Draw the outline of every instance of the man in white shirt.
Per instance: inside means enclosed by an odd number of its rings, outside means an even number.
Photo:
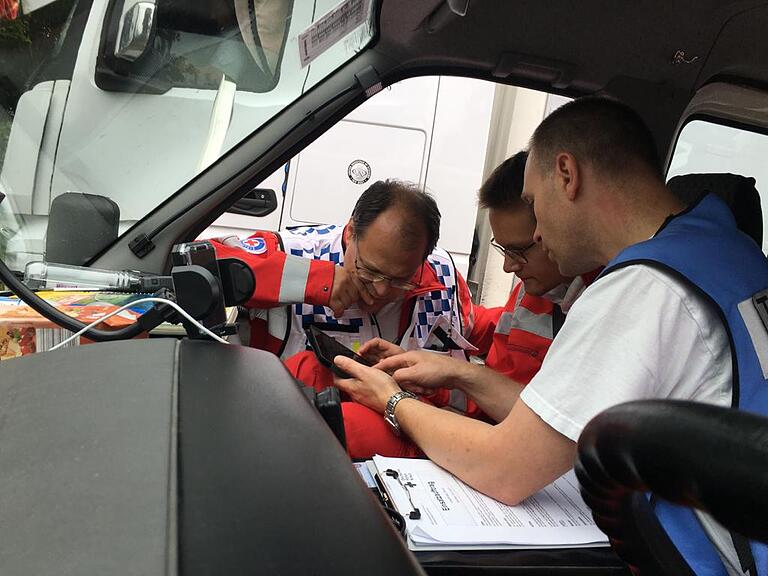
[[[444,384],[445,374],[418,369],[411,361],[399,366],[397,356],[381,362],[380,367],[395,370],[392,376],[338,356],[336,364],[355,378],[337,382],[353,399],[383,413],[388,405],[396,423],[430,458],[472,486],[505,503],[516,504],[573,467],[578,435],[589,420],[599,412],[622,401],[649,398],[683,398],[730,406],[732,370],[728,339],[723,325],[708,303],[669,273],[637,263],[596,279],[571,309],[541,368],[524,391],[509,381],[456,383],[481,406],[509,412],[497,425],[461,417],[399,394],[401,388],[421,390]],[[542,244],[565,276],[574,276],[607,264],[626,248],[651,238],[685,207],[665,186],[653,139],[640,118],[627,107],[607,100],[590,97],[569,103],[545,119],[534,134],[526,170],[523,199],[532,204],[538,221],[534,239]]]

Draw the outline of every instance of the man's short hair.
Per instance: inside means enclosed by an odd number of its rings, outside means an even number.
[[[572,101],[557,109],[541,122],[531,138],[531,148],[534,152],[537,165],[542,168],[560,151],[570,152],[581,162],[588,163],[597,171],[607,176],[618,176],[633,168],[644,169],[654,176],[663,179],[661,164],[653,136],[639,115],[625,104],[605,97],[584,97]]]
[[[352,213],[353,232],[356,238],[362,237],[372,222],[381,214],[391,208],[397,208],[401,211],[404,221],[402,240],[407,244],[412,244],[425,238],[427,243],[425,257],[434,250],[439,238],[441,214],[433,197],[413,183],[392,179],[375,182],[364,191],[356,203]]]
[[[504,210],[515,209],[521,206],[528,206],[521,198],[523,188],[525,167],[528,155],[528,151],[520,151],[507,159],[496,168],[481,186],[478,196],[479,205],[483,208]]]

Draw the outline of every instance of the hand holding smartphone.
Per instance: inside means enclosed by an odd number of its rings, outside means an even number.
[[[342,370],[335,366],[333,361],[336,356],[341,355],[352,359],[366,366],[372,366],[371,363],[321,330],[311,324],[306,330],[307,338],[312,349],[321,364],[327,367],[337,376],[341,378],[350,378],[351,376]]]

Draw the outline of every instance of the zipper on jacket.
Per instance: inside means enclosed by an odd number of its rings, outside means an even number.
[[[535,358],[539,356],[539,351],[531,348],[529,348],[515,344],[506,343],[506,347],[511,350],[524,353],[531,356]]]

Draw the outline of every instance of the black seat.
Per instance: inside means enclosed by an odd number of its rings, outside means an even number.
[[[626,403],[611,408],[598,415],[586,426],[579,439],[576,471],[585,501],[592,509],[596,524],[609,536],[613,549],[630,567],[634,574],[674,575],[694,574],[668,537],[653,513],[645,493],[651,492],[668,501],[705,511],[726,528],[752,539],[768,542],[768,419],[752,414],[726,408],[684,401],[651,400]]]
[[[264,351],[195,340],[147,339],[89,345],[26,356],[0,365],[0,574],[137,574],[149,576],[267,575],[424,576],[423,571],[333,436],[278,358]]]
[[[755,187],[755,178],[726,173],[676,175],[667,182],[668,188],[686,204],[691,204],[697,201],[704,195],[710,192],[716,194],[728,204],[734,214],[738,228],[754,239],[758,245],[762,247],[763,229],[762,211],[759,194]]]

